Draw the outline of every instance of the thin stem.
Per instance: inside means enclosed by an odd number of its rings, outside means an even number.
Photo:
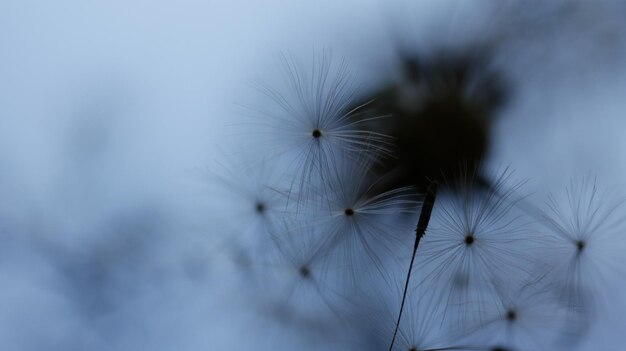
[[[437,182],[432,182],[429,186],[426,192],[420,215],[415,232],[416,236],[411,259],[405,283],[400,309],[389,349],[389,351],[392,351],[399,328],[407,294],[408,289],[413,266],[420,239],[425,235],[430,219],[433,207],[435,202],[437,190]]]

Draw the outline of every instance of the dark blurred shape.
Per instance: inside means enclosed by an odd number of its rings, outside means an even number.
[[[432,57],[401,57],[405,82],[384,87],[366,99],[373,101],[366,106],[377,114],[390,116],[369,124],[372,131],[392,136],[395,140],[394,157],[384,161],[382,171],[389,174],[385,187],[393,188],[402,186],[415,185],[423,191],[432,180],[453,183],[456,178],[468,176],[467,172],[477,170],[489,149],[491,126],[500,107],[506,103],[510,89],[502,75],[498,72],[487,68],[490,55],[488,50],[474,48],[457,52],[443,51]]]
[[[562,56],[568,56],[568,64],[575,62],[588,68],[587,52],[592,51],[598,55],[615,56],[615,47],[620,47],[624,26],[615,21],[615,11],[624,10],[623,5],[600,1],[594,3],[558,0],[549,3],[531,1],[507,3],[498,1],[482,3],[481,24],[455,34],[468,39],[462,44],[441,43],[431,48],[422,47],[408,30],[411,22],[403,23],[402,18],[388,18],[390,39],[396,59],[392,71],[399,72],[401,79],[390,79],[367,94],[355,106],[367,102],[363,108],[385,118],[372,120],[367,126],[371,132],[384,134],[395,138],[395,147],[390,158],[382,160],[379,170],[388,177],[380,186],[386,190],[402,186],[415,185],[423,192],[431,181],[442,181],[453,185],[458,178],[476,173],[475,181],[482,186],[489,186],[481,177],[481,162],[489,156],[492,137],[492,127],[497,120],[502,109],[515,98],[514,92],[520,82],[511,78],[511,73],[521,68],[525,70],[524,78],[539,74],[552,64],[560,67]],[[614,39],[607,48],[606,36],[611,34]],[[573,45],[561,48],[564,40],[571,40]],[[444,25],[441,31],[453,33]]]

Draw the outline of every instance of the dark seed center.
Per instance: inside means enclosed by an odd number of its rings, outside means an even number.
[[[255,206],[256,211],[261,214],[265,212],[266,210],[266,205],[262,202],[257,202]]]
[[[468,246],[473,244],[474,242],[474,236],[472,234],[465,236],[465,242],[467,246],[468,244]]]
[[[350,216],[354,215],[354,210],[351,208],[346,208],[344,212],[346,216]]]
[[[312,136],[317,139],[318,138],[322,136],[322,134],[320,130],[319,129],[315,129],[312,133]]]
[[[585,247],[585,242],[581,240],[580,240],[576,242],[577,250],[578,248],[579,253],[582,252]]]
[[[306,266],[301,266],[299,269],[299,274],[304,278],[308,278],[310,275],[310,271],[308,267]]]
[[[506,319],[509,321],[514,321],[517,317],[517,315],[515,311],[513,310],[508,310],[506,315]]]

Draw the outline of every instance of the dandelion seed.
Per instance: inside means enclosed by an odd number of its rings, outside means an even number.
[[[483,304],[487,308],[481,311],[485,317],[479,323],[472,322],[467,325],[466,330],[468,342],[493,344],[502,349],[511,350],[554,350],[561,349],[568,350],[572,347],[575,336],[580,333],[582,324],[580,319],[574,319],[560,303],[557,295],[545,285],[541,284],[510,280],[504,284],[496,287],[495,303]],[[569,341],[565,342],[565,335]]]
[[[419,204],[417,196],[410,186],[382,193],[372,192],[375,182],[370,173],[371,163],[368,159],[344,161],[327,186],[335,191],[329,192],[314,190],[320,196],[305,205],[308,210],[307,214],[314,219],[316,224],[328,229],[320,237],[320,250],[329,253],[329,259],[337,266],[346,267],[345,286],[349,289],[356,289],[358,280],[375,272],[382,276],[388,275],[386,265],[396,262],[398,258],[406,254],[406,248],[411,240],[412,225],[405,214],[414,215]]]
[[[433,213],[429,233],[425,238],[417,258],[416,267],[423,273],[424,279],[422,283],[438,291],[442,304],[446,307],[447,315],[455,315],[459,322],[466,319],[481,319],[480,315],[472,312],[469,303],[488,303],[497,285],[512,277],[526,277],[532,274],[535,264],[527,252],[538,244],[538,237],[527,228],[527,223],[515,207],[517,203],[515,195],[524,183],[515,183],[507,185],[511,174],[506,170],[493,181],[493,191],[476,186],[472,176],[456,184],[453,191],[445,190],[439,197],[439,204]]]
[[[284,219],[277,227],[277,231],[270,233],[275,248],[273,257],[266,261],[255,263],[265,268],[264,278],[261,283],[267,289],[269,304],[275,315],[282,317],[284,312],[289,314],[291,323],[298,320],[306,324],[315,324],[321,330],[327,329],[324,324],[335,325],[328,320],[340,321],[342,315],[338,310],[345,302],[342,295],[338,293],[335,287],[337,283],[337,268],[330,266],[327,261],[326,253],[320,251],[317,242],[317,231],[322,230],[320,226],[315,227],[307,226],[295,219]]]
[[[216,252],[240,250],[243,255],[252,255],[254,259],[258,259],[267,254],[272,250],[270,237],[267,232],[272,230],[274,223],[281,215],[285,208],[284,196],[275,188],[279,185],[274,168],[264,162],[249,162],[239,154],[235,157],[229,155],[226,162],[216,161],[215,165],[203,172],[204,179],[211,192],[212,218],[219,218],[226,219],[227,228],[220,228],[222,232],[229,234],[218,238],[219,242],[215,249]],[[234,159],[241,161],[235,163]]]
[[[591,311],[589,304],[599,301],[604,301],[605,290],[610,290],[611,282],[626,276],[625,271],[621,264],[623,251],[626,238],[623,234],[626,229],[626,217],[623,212],[624,199],[619,198],[607,189],[601,189],[594,178],[587,177],[579,181],[571,181],[567,187],[564,196],[558,197],[552,194],[548,201],[548,211],[544,216],[546,225],[549,231],[546,235],[546,246],[548,254],[553,260],[547,270],[543,273],[545,280],[551,282],[561,294],[562,301],[575,310],[581,309],[587,313]]]
[[[306,200],[309,195],[309,185],[327,183],[331,175],[345,159],[364,157],[376,158],[390,154],[393,139],[383,134],[366,130],[361,126],[366,122],[379,119],[384,117],[371,115],[367,110],[367,103],[353,107],[356,88],[351,70],[344,59],[334,62],[329,51],[324,51],[315,58],[311,69],[304,69],[293,56],[282,55],[281,60],[286,72],[286,86],[277,88],[261,83],[258,89],[269,98],[274,105],[255,112],[263,118],[256,121],[255,135],[266,140],[257,144],[268,147],[268,153],[282,158],[284,162],[283,172],[291,179],[288,193],[298,195],[297,201]]]

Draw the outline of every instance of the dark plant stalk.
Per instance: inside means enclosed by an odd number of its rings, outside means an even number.
[[[399,327],[404,307],[408,289],[413,266],[416,254],[420,240],[425,234],[430,220],[436,197],[437,189],[437,183],[432,181],[426,192],[420,215],[415,232],[416,236],[411,260],[406,279],[401,304],[400,309],[394,331],[389,350],[392,351]]]

